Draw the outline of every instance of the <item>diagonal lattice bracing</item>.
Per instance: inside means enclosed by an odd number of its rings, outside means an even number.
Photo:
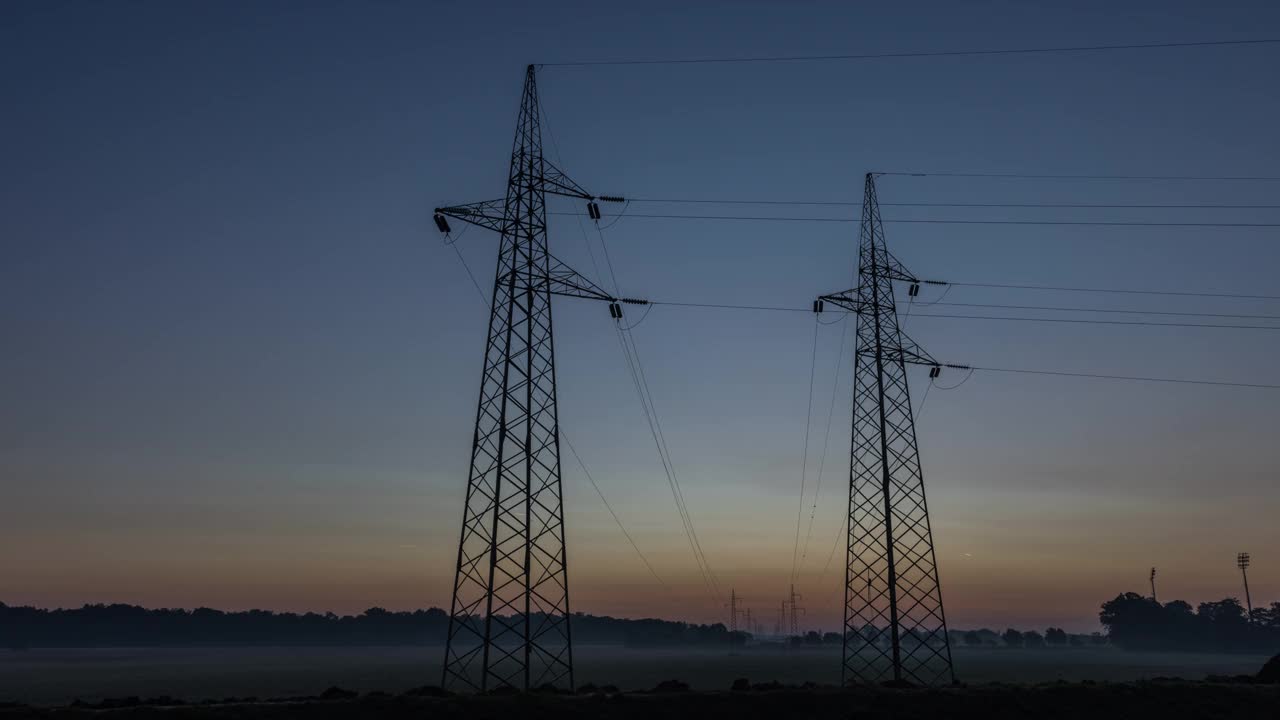
[[[867,175],[859,242],[858,288],[820,298],[857,314],[845,604],[843,678],[849,684],[870,684],[892,681],[921,685],[936,685],[955,682],[906,373],[906,364],[938,364],[898,328],[893,281],[918,282],[887,250],[880,218],[873,173]]]

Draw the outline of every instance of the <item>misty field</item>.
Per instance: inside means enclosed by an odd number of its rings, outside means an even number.
[[[190,700],[231,697],[276,697],[314,695],[332,685],[354,690],[399,692],[417,686],[439,684],[441,647],[229,647],[225,648],[113,648],[0,651],[0,700],[46,705],[123,696],[171,696]],[[778,649],[750,648],[732,652],[697,648],[641,649],[586,645],[574,648],[578,684],[615,685],[624,690],[647,689],[666,679],[679,679],[699,690],[724,690],[740,676],[758,682],[838,684],[839,649]],[[1105,648],[1025,649],[959,649],[954,653],[958,679],[970,683],[1030,683],[1060,680],[1128,681],[1172,676],[1198,681],[1209,675],[1255,674],[1267,658],[1261,656],[1182,653],[1134,653]]]

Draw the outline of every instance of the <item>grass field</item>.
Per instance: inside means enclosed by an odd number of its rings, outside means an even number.
[[[849,690],[791,688],[741,691],[602,694],[521,694],[449,696],[367,694],[359,697],[300,698],[276,702],[234,702],[182,705],[167,700],[161,705],[115,703],[106,708],[84,706],[49,708],[0,706],[0,720],[154,720],[160,716],[169,720],[413,720],[510,720],[624,720],[733,718],[743,720],[933,720],[940,718],[984,720],[1066,719],[1119,720],[1156,716],[1162,720],[1274,720],[1280,703],[1280,685],[1173,682],[1110,684],[989,685],[931,690],[896,690],[867,687]]]
[[[417,686],[439,684],[441,647],[271,647],[255,648],[36,649],[23,651],[0,651],[0,700],[45,705],[132,695],[147,697],[166,695],[190,700],[250,696],[262,698],[313,695],[332,685],[362,692],[378,691],[399,692]],[[725,690],[739,676],[758,682],[838,684],[839,680],[839,649],[768,650],[750,649],[733,652],[686,648],[633,650],[609,646],[575,647],[576,683],[611,684],[625,690],[647,689],[666,679],[680,679],[696,690]],[[1198,680],[1208,675],[1255,674],[1267,658],[1259,656],[1179,653],[1131,653],[1109,648],[1078,648],[1027,650],[960,648],[954,652],[958,678],[965,683],[1034,683],[1060,680],[1133,681],[1167,676]]]

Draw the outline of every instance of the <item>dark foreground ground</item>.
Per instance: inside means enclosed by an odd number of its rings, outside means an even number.
[[[65,706],[78,699],[89,704],[121,696],[170,696],[190,702],[208,698],[245,697],[271,698],[313,695],[332,685],[365,694],[381,691],[397,694],[407,689],[440,682],[443,649],[439,647],[227,647],[219,648],[145,648],[35,649],[19,652],[0,650],[0,704],[6,701],[41,706]],[[840,647],[782,651],[765,647],[735,650],[684,647],[652,649],[583,645],[574,648],[577,684],[612,685],[627,691],[651,689],[666,679],[679,678],[695,691],[728,691],[735,679],[774,680],[788,686],[840,684]],[[994,683],[1037,685],[1060,682],[1130,683],[1170,676],[1200,682],[1212,676],[1254,675],[1268,658],[1260,655],[1125,652],[1115,648],[1013,649],[960,647],[954,652],[957,678],[974,688]]]
[[[1005,718],[1158,718],[1166,720],[1189,718],[1280,718],[1280,686],[1236,682],[1155,681],[1139,683],[1060,683],[1032,686],[987,686],[925,690],[792,688],[710,692],[591,693],[470,696],[436,696],[420,694],[344,696],[345,692],[334,689],[325,694],[332,699],[310,698],[260,702],[225,701],[175,706],[148,705],[134,698],[86,706],[0,709],[0,720],[27,718],[98,718],[104,720],[158,719],[171,720],[331,719],[466,718],[470,720],[570,720],[578,718],[605,718],[616,720],[667,718],[721,718],[785,720],[791,718],[828,718],[848,720],[967,718],[998,720]]]

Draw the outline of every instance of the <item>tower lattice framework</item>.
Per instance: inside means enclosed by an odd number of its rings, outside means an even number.
[[[935,686],[955,681],[907,377],[908,364],[929,365],[932,379],[943,367],[901,331],[895,303],[894,282],[908,283],[913,296],[921,283],[888,252],[878,204],[874,172],[866,176],[859,240],[858,288],[820,297],[817,311],[827,302],[856,314],[852,444],[849,494],[842,679],[847,684],[893,681]]]
[[[475,692],[504,687],[574,686],[551,301],[553,294],[607,301],[620,318],[615,298],[556,259],[547,249],[546,194],[554,194],[586,200],[592,217],[598,217],[595,199],[543,157],[535,66],[526,68],[505,199],[435,208],[436,226],[449,236],[448,217],[493,230],[501,236],[494,283],[443,669],[444,687]]]

